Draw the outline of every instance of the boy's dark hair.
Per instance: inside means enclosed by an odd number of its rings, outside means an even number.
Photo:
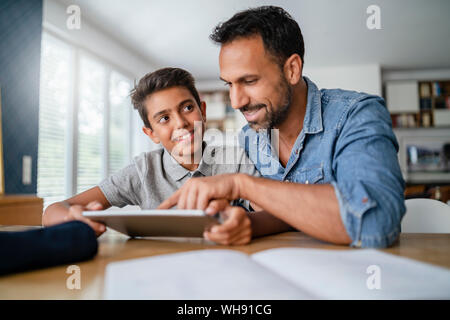
[[[284,9],[274,6],[261,6],[236,13],[233,17],[228,20],[217,25],[209,38],[217,43],[224,44],[228,43],[239,37],[249,37],[258,34],[261,36],[266,50],[273,55],[279,65],[283,68],[286,59],[296,52],[304,63],[304,43],[302,34],[299,26],[295,20]]]
[[[130,94],[132,103],[135,109],[137,109],[146,127],[151,128],[148,118],[147,110],[144,104],[147,97],[152,94],[161,90],[173,87],[183,87],[189,90],[197,103],[200,107],[200,98],[198,92],[195,87],[195,81],[192,75],[187,71],[180,68],[162,68],[146,75],[140,79],[137,85],[132,89]]]

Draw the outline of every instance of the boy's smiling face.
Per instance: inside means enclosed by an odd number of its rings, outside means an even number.
[[[201,152],[206,116],[206,106],[204,102],[199,106],[190,92],[187,88],[178,86],[161,90],[151,94],[145,100],[145,107],[147,111],[147,115],[151,128],[144,127],[142,131],[147,135],[156,143],[161,143],[172,155],[180,164],[192,164],[193,157],[197,152]]]

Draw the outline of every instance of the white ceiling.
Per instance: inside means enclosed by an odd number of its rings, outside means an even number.
[[[395,69],[410,68],[414,69],[450,67],[450,0],[332,0],[282,1],[228,0],[215,1],[201,0],[61,0],[67,4],[79,4],[82,16],[127,46],[133,51],[144,57],[153,65],[158,67],[169,66],[183,67],[192,72],[197,79],[217,79],[219,74],[217,58],[219,48],[208,39],[211,31],[218,22],[226,20],[239,10],[266,4],[281,6],[291,14],[300,25],[305,41],[305,63],[311,67],[377,63],[386,68]],[[377,4],[381,9],[381,30],[369,30],[366,26],[367,13],[366,8],[372,4]]]

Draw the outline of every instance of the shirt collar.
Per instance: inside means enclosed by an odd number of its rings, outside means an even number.
[[[215,162],[216,150],[214,146],[210,146],[205,142],[203,142],[203,152],[202,157],[197,170],[195,170],[199,172],[204,176],[211,176],[212,174],[212,167]]]
[[[209,146],[203,141],[202,145],[203,151],[203,155],[198,167],[195,171],[191,172],[185,168],[174,159],[168,151],[164,147],[163,154],[163,167],[165,168],[166,174],[176,181],[180,181],[187,175],[190,173],[193,175],[197,172],[199,172],[204,176],[212,176],[212,166],[215,154],[215,147]]]
[[[305,76],[304,79],[307,85],[307,104],[305,116],[303,123],[303,129],[305,133],[312,134],[318,133],[323,131],[322,113],[321,100],[321,94],[319,90],[315,84],[311,80]]]
[[[308,77],[304,76],[304,79],[307,85],[307,103],[305,115],[303,122],[303,132],[306,134],[315,134],[323,131],[322,113],[321,100],[321,93],[317,87]],[[257,133],[260,138],[259,146],[262,151],[270,141],[270,130],[261,130]]]

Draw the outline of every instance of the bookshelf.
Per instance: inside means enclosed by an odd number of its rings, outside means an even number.
[[[450,128],[450,80],[428,81],[405,81],[390,81],[386,83],[386,98],[387,106],[391,114],[392,123],[394,128],[437,128],[446,127]]]
[[[403,176],[406,183],[405,198],[431,198],[447,202],[450,197],[450,157],[449,153],[450,143],[450,81],[448,76],[444,77],[439,76],[434,79],[432,74],[418,77],[416,73],[401,77],[392,77],[384,82],[384,96],[386,100],[386,105],[391,115],[392,122],[399,145],[398,157]]]
[[[433,127],[450,126],[450,81],[435,81],[431,82],[419,82],[420,111],[422,116],[430,113],[431,125]]]
[[[222,91],[216,90],[218,91],[205,91],[199,92],[201,100],[206,102],[206,129],[216,129],[222,131],[229,129],[235,129],[235,114],[234,109],[231,108],[231,104],[229,100],[228,92],[224,90]]]

